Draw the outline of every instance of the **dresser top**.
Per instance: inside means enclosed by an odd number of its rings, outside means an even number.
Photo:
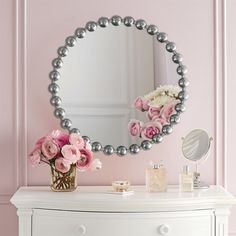
[[[149,212],[158,211],[185,210],[208,209],[226,207],[230,207],[234,204],[236,204],[236,198],[220,186],[212,186],[208,189],[196,190],[192,192],[180,192],[178,186],[169,186],[167,192],[161,193],[147,193],[144,186],[132,186],[131,189],[135,193],[131,195],[119,195],[111,193],[112,189],[111,186],[80,186],[73,192],[54,192],[48,187],[20,187],[11,199],[12,204],[19,208],[55,209],[60,210],[90,211],[107,212]]]

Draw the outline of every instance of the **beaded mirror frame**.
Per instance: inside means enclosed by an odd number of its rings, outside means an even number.
[[[57,82],[60,78],[60,74],[58,70],[63,66],[63,57],[67,56],[69,52],[69,49],[76,45],[77,41],[86,38],[86,34],[93,32],[99,27],[103,28],[107,27],[111,24],[118,27],[123,24],[127,27],[134,27],[138,30],[144,30],[152,37],[156,37],[157,42],[165,44],[166,51],[173,54],[172,59],[173,63],[177,64],[176,72],[179,77],[178,84],[181,89],[178,95],[178,100],[180,101],[175,107],[176,114],[171,115],[169,124],[162,127],[162,131],[159,133],[154,135],[151,140],[143,140],[140,145],[135,143],[127,147],[121,145],[116,148],[108,144],[103,147],[99,141],[91,141],[89,137],[85,135],[83,137],[87,142],[91,142],[92,150],[94,152],[102,152],[106,155],[116,154],[119,156],[124,156],[129,153],[132,154],[137,154],[141,150],[149,150],[155,144],[162,143],[163,137],[173,132],[173,125],[179,123],[180,119],[180,114],[185,111],[185,100],[189,99],[186,89],[189,83],[186,77],[187,67],[183,63],[183,58],[181,54],[176,51],[176,44],[168,40],[167,34],[163,32],[160,32],[157,26],[152,24],[148,25],[144,19],[135,20],[133,17],[129,16],[123,18],[116,15],[110,18],[104,17],[99,18],[97,22],[93,21],[88,21],[84,28],[77,28],[73,36],[68,36],[65,40],[65,45],[58,48],[57,53],[58,57],[52,60],[53,70],[48,74],[51,81],[48,89],[52,96],[50,100],[51,105],[55,107],[54,113],[55,117],[59,119],[61,127],[71,133],[81,133],[77,127],[73,127],[72,121],[66,116],[66,111],[61,105],[62,101],[58,93],[60,88]]]

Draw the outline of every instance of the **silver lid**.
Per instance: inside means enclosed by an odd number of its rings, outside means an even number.
[[[188,174],[190,171],[190,169],[188,165],[184,165],[186,166],[183,166],[183,173]]]

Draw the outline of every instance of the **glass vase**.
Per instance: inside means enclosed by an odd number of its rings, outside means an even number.
[[[51,186],[50,186],[53,191],[60,192],[68,192],[73,191],[76,189],[77,185],[77,178],[76,165],[71,165],[71,167],[69,171],[65,173],[60,172],[55,169],[55,168],[56,167],[51,165]]]

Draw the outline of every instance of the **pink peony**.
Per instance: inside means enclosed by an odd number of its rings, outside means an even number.
[[[54,130],[50,135],[49,133],[49,137],[51,137],[59,146],[61,148],[65,145],[69,144],[69,135],[59,130]]]
[[[85,143],[83,138],[78,134],[74,133],[72,133],[71,135],[70,133],[69,140],[70,144],[77,146],[79,149],[84,148]]]
[[[152,139],[152,137],[156,134],[160,133],[162,129],[162,125],[161,124],[157,122],[151,121],[152,122],[148,122],[145,124],[144,125],[141,132],[141,137],[145,139],[147,138],[148,139]]]
[[[163,106],[163,108],[161,110],[161,117],[163,118],[169,123],[170,116],[176,113],[175,108],[175,107],[178,102],[177,100],[172,100],[172,101]]]
[[[94,159],[92,162],[91,167],[90,165],[90,170],[93,171],[98,170],[102,168],[102,164],[100,160],[98,159]]]
[[[69,171],[71,166],[71,162],[62,157],[58,158],[55,160],[55,166],[56,170],[62,172],[60,173],[65,173]]]
[[[66,160],[70,162],[70,164],[74,164],[79,160],[80,156],[80,152],[77,146],[71,145],[66,145],[62,147],[61,152],[63,156]]]
[[[29,160],[32,166],[36,166],[36,165],[40,164],[41,157],[41,153],[40,149],[35,149],[35,150],[31,152],[29,156]]]
[[[50,139],[46,138],[42,144],[42,152],[44,156],[45,156],[47,160],[49,160],[55,157],[58,153],[60,149],[57,143],[52,139]]]
[[[92,152],[89,150],[85,149],[81,149],[80,151],[81,155],[79,159],[76,163],[77,168],[81,171],[85,171],[92,165],[93,157]]]
[[[135,137],[138,136],[140,136],[140,134],[142,127],[143,123],[142,122],[138,120],[132,119],[128,124],[128,129],[130,134]]]
[[[137,110],[144,111],[148,111],[149,107],[149,102],[145,99],[141,97],[137,97],[134,103],[134,105]]]
[[[153,117],[159,117],[161,113],[161,108],[160,107],[156,107],[153,106],[149,107],[149,109],[147,115],[149,119],[149,120],[153,120]]]

